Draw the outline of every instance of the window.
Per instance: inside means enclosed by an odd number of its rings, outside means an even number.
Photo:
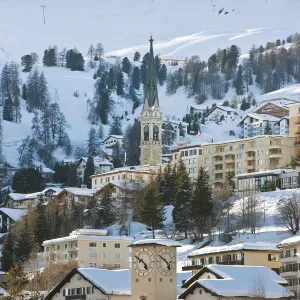
[[[89,245],[89,247],[97,247],[97,243],[93,242],[90,242]]]
[[[115,248],[120,248],[120,243],[115,243]]]
[[[243,153],[238,153],[237,155],[237,159],[242,159],[243,157]]]
[[[95,184],[97,184],[97,179],[95,179]]]
[[[103,243],[103,247],[106,247],[106,243]]]
[[[65,245],[65,249],[67,249],[68,245],[66,243]]]
[[[278,256],[279,255],[269,254],[268,255],[268,261],[279,261]]]
[[[154,125],[153,130],[153,140],[155,141],[159,141],[159,129],[157,125]]]
[[[108,258],[107,257],[107,253],[102,253],[103,260],[104,259]]]
[[[57,245],[57,250],[61,249],[60,248],[60,245]]]
[[[89,267],[92,268],[96,268],[97,267],[96,263],[89,263]]]
[[[66,260],[68,257],[68,255],[66,254],[64,256]]]
[[[119,269],[120,269],[121,265],[120,267],[120,264],[114,264],[114,268]]]
[[[185,153],[184,156],[188,156],[188,151],[183,152]]]
[[[177,159],[177,154],[175,154],[175,159]]]
[[[120,259],[121,255],[120,257],[120,253],[115,253],[114,257],[118,259]]]
[[[202,149],[199,149],[199,155],[202,155]]]
[[[208,164],[210,160],[208,159],[210,158],[205,158],[205,163]]]
[[[97,258],[97,253],[95,252],[89,252],[89,253],[88,257],[91,258]]]
[[[94,292],[94,287],[87,287],[87,294],[93,294]]]
[[[46,247],[46,251],[49,252],[49,247]]]

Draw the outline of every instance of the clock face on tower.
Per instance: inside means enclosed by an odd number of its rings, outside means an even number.
[[[152,271],[153,270],[154,262],[154,256],[152,252],[152,251],[147,248],[140,248],[135,254],[133,258],[133,267],[136,273],[137,274],[142,277],[148,276]]]
[[[159,253],[157,257],[157,267],[160,273],[165,276],[170,276],[173,272],[175,268],[176,264],[176,260],[175,255],[170,249],[166,248],[163,248]]]

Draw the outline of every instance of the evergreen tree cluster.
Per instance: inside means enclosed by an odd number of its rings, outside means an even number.
[[[57,47],[50,47],[44,51],[43,61],[43,65],[49,67],[57,66],[58,55],[57,51]]]
[[[3,67],[1,72],[0,85],[0,94],[1,100],[3,104],[3,119],[10,122],[21,123],[21,110],[20,106],[21,88],[21,81],[19,69],[19,65],[14,62],[9,63],[5,63]]]
[[[72,72],[73,71],[84,71],[84,59],[81,53],[75,48],[73,49],[71,49],[66,52],[66,68],[70,68]]]
[[[55,173],[53,177],[53,182],[62,184],[62,186],[75,187],[77,186],[77,168],[75,163],[65,164],[61,164],[63,163],[56,162],[54,166],[54,169]]]
[[[46,206],[42,195],[40,196],[38,204],[34,207],[28,210],[28,214],[14,224],[9,233],[5,236],[2,249],[1,266],[3,271],[7,271],[13,267],[20,266],[24,264],[32,251],[36,251],[40,252],[42,249],[42,243],[47,240],[69,235],[70,232],[78,228],[81,228],[86,225],[96,229],[103,229],[111,225],[116,221],[117,215],[116,209],[111,194],[111,187],[108,186],[97,195],[87,201],[86,205],[73,200],[57,201],[54,199],[50,200]]]

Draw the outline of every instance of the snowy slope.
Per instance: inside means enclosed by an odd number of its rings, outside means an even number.
[[[132,56],[135,51],[140,51],[143,55],[148,49],[149,32],[152,31],[155,39],[154,50],[163,56],[182,58],[199,55],[201,59],[205,59],[218,49],[235,44],[241,47],[243,53],[247,52],[253,44],[261,45],[278,38],[282,39],[298,30],[297,15],[300,5],[299,0],[273,0],[272,4],[259,0],[248,1],[230,0],[123,0],[89,0],[88,3],[78,0],[44,0],[46,21],[44,25],[40,1],[2,0],[0,4],[0,69],[4,62],[14,60],[20,62],[20,56],[35,51],[42,58],[44,50],[50,45],[57,45],[59,49],[76,47],[85,55],[90,44],[103,43],[106,51],[105,56]],[[68,131],[73,146],[86,145],[87,135],[90,125],[87,119],[87,100],[92,98],[94,88],[93,71],[73,72],[63,68],[45,68],[39,65],[38,68],[45,73],[52,100],[55,101],[55,88],[58,93],[60,106],[70,126]],[[9,163],[17,164],[18,159],[17,147],[30,131],[32,115],[22,109],[22,124],[4,123],[4,153]],[[181,119],[189,106],[194,104],[193,98],[188,99],[183,89],[179,89],[175,95],[167,98],[164,87],[159,87],[159,96],[160,104],[165,115],[174,116]],[[201,140],[210,141],[212,135],[217,140],[235,138],[227,136],[230,128],[236,126],[237,121],[221,125],[215,133],[215,125],[202,126],[203,134]],[[114,95],[114,115],[122,115],[127,109],[129,123],[139,116],[141,107],[136,110],[134,115],[131,115],[131,103]],[[230,100],[234,94],[230,91],[222,101],[207,100],[204,105]],[[291,92],[298,98],[297,86],[296,89],[284,91],[285,96]],[[75,89],[81,95],[77,98],[72,95]],[[222,7],[228,14],[217,14]],[[25,82],[28,74],[23,73],[21,79]],[[259,91],[254,87],[252,92],[256,95]],[[128,124],[125,120],[122,128],[126,128]],[[238,137],[240,129],[234,129]],[[115,59],[109,59],[113,64]]]

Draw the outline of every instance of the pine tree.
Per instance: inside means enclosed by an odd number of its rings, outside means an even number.
[[[103,74],[102,78],[97,80],[95,86],[94,100],[96,104],[96,113],[102,124],[106,125],[108,122],[108,116],[110,109],[110,101],[108,91],[106,90],[106,86],[103,85],[105,76]]]
[[[57,55],[56,48],[54,47],[52,48],[50,47],[44,51],[43,61],[43,65],[46,66],[50,67],[58,65],[57,64]]]
[[[161,86],[163,85],[167,78],[167,68],[165,64],[163,64],[160,69],[159,72],[158,77],[158,81]],[[181,83],[180,86],[182,85]]]
[[[100,59],[101,59],[104,53],[104,48],[102,44],[103,43],[97,43],[95,47],[95,52],[99,60]]]
[[[141,73],[141,81],[144,85],[146,81],[146,79],[148,66],[149,56],[149,52],[144,55],[140,69]]]
[[[104,135],[104,131],[102,123],[100,123],[98,128],[97,135],[99,141],[101,141],[102,140]]]
[[[88,50],[87,55],[91,61],[92,59],[93,61],[95,54],[95,47],[92,45],[91,44]]]
[[[121,71],[117,73],[116,83],[116,87],[117,95],[122,97],[124,94],[124,77],[122,72]]]
[[[1,270],[5,272],[8,272],[10,269],[14,267],[14,254],[13,256],[14,250],[14,245],[13,236],[11,232],[10,231],[7,235],[6,233],[4,240],[2,248],[2,252],[0,260],[1,262]]]
[[[176,192],[175,197],[174,208],[172,212],[173,219],[175,226],[176,230],[180,231],[185,233],[185,238],[187,238],[188,229],[191,227],[190,218],[189,220],[190,213],[190,209],[191,189],[189,176],[186,170],[186,168],[182,160],[180,159],[178,164],[177,171],[176,188],[175,186]]]
[[[141,56],[142,55],[138,52],[135,52],[134,56],[133,61],[139,61]]]
[[[43,197],[41,194],[39,197],[39,201],[36,206],[34,210],[35,211],[35,215],[33,231],[35,243],[38,247],[40,252],[42,249],[42,243],[48,238],[48,234],[47,225],[45,221],[46,219],[46,208]]]
[[[116,87],[116,83],[115,72],[113,67],[110,67],[108,75],[107,84],[108,91],[109,90],[114,90]]]
[[[124,164],[124,159],[123,161],[124,153],[121,147],[119,142],[117,142],[112,148],[112,162],[114,166],[114,168],[118,168],[123,166]]]
[[[75,163],[71,163],[69,166],[69,170],[67,178],[67,185],[70,187],[76,187],[77,185],[77,168]]]
[[[99,228],[106,228],[114,223],[116,219],[116,214],[115,207],[112,196],[113,188],[111,185],[108,185],[103,188],[99,196],[100,196],[100,202],[98,199],[98,204],[96,205],[96,209],[98,216],[98,224]]]
[[[208,228],[208,223],[211,216],[213,207],[212,200],[212,192],[208,182],[209,176],[207,172],[202,166],[199,171],[198,175],[193,191],[191,199],[190,214],[190,218],[200,235],[201,240],[203,239],[203,235]]]
[[[129,125],[125,133],[125,139],[124,146],[127,157],[126,165],[139,165],[140,161],[139,159],[140,157],[140,150],[141,130],[141,126],[139,122],[137,121],[136,120],[132,126]]]
[[[147,226],[152,232],[153,238],[155,238],[155,230],[163,227],[165,219],[165,210],[163,204],[160,200],[157,184],[151,183],[146,190],[139,208],[139,221]]]
[[[131,70],[131,64],[128,58],[129,57],[124,57],[122,61],[122,71],[127,74],[129,74]]]
[[[267,120],[266,125],[264,129],[264,134],[268,135],[272,135],[272,130],[269,120],[268,122]]]
[[[92,156],[94,156],[98,154],[99,152],[99,146],[98,139],[96,131],[97,130],[93,127],[91,127],[88,134],[88,154]]]
[[[88,158],[86,165],[86,167],[84,171],[84,184],[89,188],[91,188],[92,184],[90,176],[94,175],[95,171],[94,161],[92,156],[90,155]]]
[[[137,67],[134,67],[132,75],[132,79],[131,83],[134,89],[139,90],[141,81],[140,75],[140,71],[139,67],[135,66]]]
[[[239,65],[237,75],[235,79],[236,94],[238,95],[242,95],[244,94],[243,79],[243,74],[241,65]]]
[[[10,95],[7,95],[5,100],[4,102],[3,115],[3,119],[7,121],[12,122],[14,120],[13,103],[11,98]]]
[[[120,118],[119,117],[115,117],[113,122],[111,126],[109,134],[112,135],[121,135],[123,134],[122,130],[122,126],[120,120]]]
[[[28,54],[21,57],[21,65],[25,68],[21,71],[26,72],[30,72],[33,66],[33,60],[31,56],[31,55]]]

